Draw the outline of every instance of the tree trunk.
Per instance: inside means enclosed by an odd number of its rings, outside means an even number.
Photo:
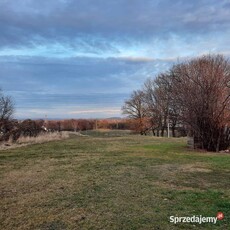
[[[175,133],[175,126],[172,126],[172,136],[175,137],[176,136]]]

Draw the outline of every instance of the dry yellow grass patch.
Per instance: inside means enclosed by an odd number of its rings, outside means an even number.
[[[27,136],[28,137],[21,136],[15,143],[10,140],[7,142],[5,142],[1,143],[0,148],[0,150],[15,148],[25,146],[31,144],[37,144],[52,141],[56,140],[60,140],[69,138],[69,133],[67,132],[56,132],[52,133],[42,133],[35,137],[31,137]]]
[[[55,132],[53,133],[43,133],[39,135],[36,137],[23,137],[23,136],[18,139],[17,142],[17,143],[21,144],[26,143],[41,143],[54,140],[59,140],[68,138],[69,136],[68,132]]]

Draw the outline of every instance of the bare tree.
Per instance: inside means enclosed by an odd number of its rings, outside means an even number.
[[[146,135],[146,130],[147,132],[148,128],[146,125],[147,113],[147,109],[146,105],[144,101],[144,92],[140,90],[138,90],[133,92],[129,100],[126,100],[124,105],[122,108],[123,114],[129,115],[128,116],[128,117],[135,120],[136,122],[136,129],[139,131],[141,135]]]
[[[171,71],[173,78],[173,101],[182,108],[181,114],[181,118],[188,126],[193,135],[201,145],[199,147],[212,151],[217,151],[228,148],[230,141],[230,128],[229,124],[230,122],[230,62],[220,55],[216,55],[212,56],[208,55],[182,63],[174,66]]]
[[[0,93],[0,129],[1,133],[0,140],[8,140],[10,136],[10,132],[14,126],[12,121],[11,121],[14,110],[14,105],[12,100],[9,96],[5,96],[1,91]]]
[[[75,132],[77,132],[78,126],[78,121],[75,119],[71,119],[71,124],[74,131]]]
[[[162,114],[159,107],[156,91],[156,84],[154,79],[149,78],[145,81],[143,89],[144,93],[144,99],[146,103],[147,107],[147,113],[150,118],[152,133],[153,131],[153,135],[155,135],[155,131],[157,132],[156,135],[159,136],[159,132],[162,128]]]
[[[148,114],[151,118],[152,124],[152,129],[157,131],[157,136],[159,136],[159,130],[161,135],[163,137],[167,126],[168,121],[171,127],[173,136],[175,136],[175,129],[179,121],[178,117],[179,110],[178,106],[174,101],[172,97],[172,76],[168,73],[158,75],[155,79],[147,79],[144,85],[145,99],[148,106]]]
[[[11,97],[3,95],[2,91],[1,93],[0,91],[0,120],[9,120],[12,116],[14,112],[14,105]]]

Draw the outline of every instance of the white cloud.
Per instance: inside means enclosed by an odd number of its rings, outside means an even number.
[[[84,110],[71,111],[67,113],[70,114],[84,114],[91,113],[95,114],[96,112],[96,114],[100,113],[107,114],[116,114],[121,113],[121,109],[117,108],[115,109],[107,108],[101,109],[102,108],[98,109],[94,109]]]

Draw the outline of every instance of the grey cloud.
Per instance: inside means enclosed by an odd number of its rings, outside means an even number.
[[[140,72],[144,69],[156,69],[156,66],[163,62],[161,61],[157,60],[152,62],[143,62],[143,61],[109,58],[87,58],[83,57],[69,58],[52,58],[30,57],[17,57],[5,56],[0,58],[0,62],[1,66],[0,71],[0,84],[5,90],[10,91],[17,89],[17,91],[29,91],[34,90],[47,93],[52,92],[56,93],[69,92],[75,92],[77,91],[81,93],[86,92],[124,92],[130,88],[130,82],[136,82],[140,83],[142,80],[138,79],[138,80],[134,77],[137,72],[142,79],[145,77],[145,74]],[[166,63],[171,64],[168,62],[164,62],[164,65]]]
[[[4,91],[15,99],[16,108],[19,114],[26,109],[36,108],[37,109],[48,109],[68,106],[91,107],[101,107],[105,108],[112,105],[117,107],[121,106],[124,100],[133,89],[139,87],[147,77],[153,76],[159,71],[167,67],[169,63],[157,60],[152,62],[134,62],[121,59],[107,58],[87,58],[83,57],[73,58],[50,58],[32,57],[6,56],[0,58],[0,84]]]
[[[96,1],[90,0],[66,1],[47,1],[43,0],[39,1],[32,0],[28,1],[23,0],[16,4],[14,0],[9,0],[0,2],[0,47],[19,46],[30,46],[55,42],[76,45],[76,42],[83,43],[78,45],[85,47],[93,52],[98,52],[92,47],[97,47],[101,52],[106,49],[116,50],[116,48],[105,40],[124,42],[125,38],[148,39],[148,37],[156,36],[163,39],[167,39],[169,33],[183,33],[187,32],[192,33],[202,33],[229,27],[230,25],[230,12],[226,7],[226,3],[222,2],[210,1],[179,1],[175,1],[131,0],[118,0],[114,1],[100,0]]]

